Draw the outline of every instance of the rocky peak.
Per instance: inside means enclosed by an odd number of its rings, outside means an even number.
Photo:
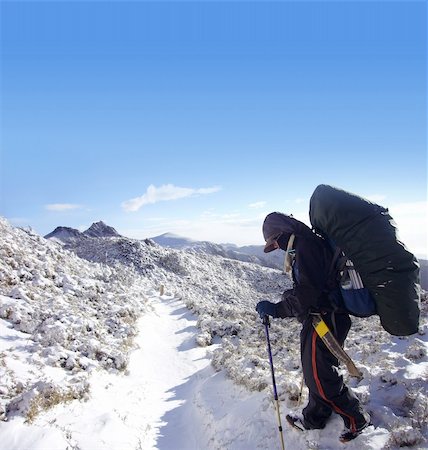
[[[92,224],[83,234],[90,237],[119,237],[120,235],[114,228],[107,225],[102,221],[100,221]]]
[[[82,237],[82,233],[78,230],[70,227],[58,226],[50,233],[46,235],[45,236],[46,239],[55,238],[63,241],[67,240],[71,238],[77,238]]]

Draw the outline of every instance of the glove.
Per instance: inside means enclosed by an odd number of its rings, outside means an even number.
[[[256,310],[262,320],[267,316],[272,316],[273,318],[277,318],[278,316],[277,309],[277,305],[273,303],[266,300],[264,300],[257,303]]]

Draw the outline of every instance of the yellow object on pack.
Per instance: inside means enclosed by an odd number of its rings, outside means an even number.
[[[315,329],[317,333],[321,338],[326,335],[328,331],[329,333],[329,329],[325,322],[322,320],[316,325]]]

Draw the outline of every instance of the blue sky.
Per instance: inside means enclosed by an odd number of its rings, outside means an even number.
[[[1,183],[0,214],[18,226],[31,226],[42,235],[61,225],[84,228],[101,219],[126,236],[143,238],[169,231],[197,239],[244,244],[262,243],[261,226],[265,214],[275,210],[293,214],[306,221],[309,197],[319,183],[331,184],[370,198],[389,208],[400,228],[403,241],[417,253],[427,254],[427,84],[427,6],[425,1],[261,2],[83,2],[7,2],[1,2],[2,102]]]

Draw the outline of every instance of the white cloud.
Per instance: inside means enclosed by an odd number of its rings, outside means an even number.
[[[159,187],[152,185],[148,186],[146,193],[141,196],[123,202],[121,205],[124,210],[128,212],[133,212],[137,211],[142,207],[148,204],[153,204],[162,201],[176,200],[182,198],[213,193],[221,190],[221,187],[217,186],[209,188],[203,188],[195,189],[175,186],[171,184],[167,184]]]
[[[81,205],[75,204],[60,203],[56,204],[49,204],[45,205],[45,209],[52,211],[60,212],[72,210],[81,208]]]
[[[266,205],[266,201],[257,201],[259,202],[252,203],[248,205],[251,208],[257,209],[262,208]]]
[[[424,259],[428,258],[428,201],[420,201],[418,202],[413,202],[401,203],[389,206],[389,211],[397,225],[400,239],[410,250],[418,256]]]

